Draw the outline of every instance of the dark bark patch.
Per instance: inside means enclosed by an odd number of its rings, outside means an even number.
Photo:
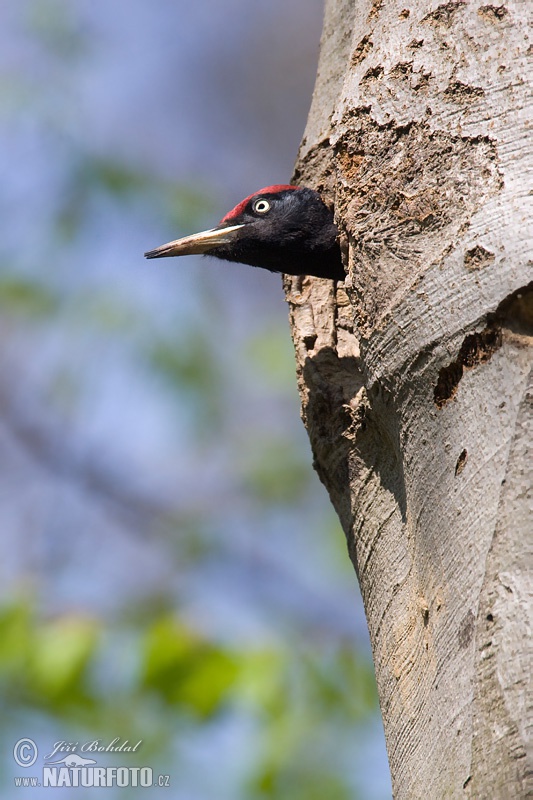
[[[459,383],[463,374],[463,366],[457,361],[453,361],[448,366],[444,367],[440,370],[438,380],[434,390],[434,402],[439,409],[443,407],[447,402],[455,397]]]
[[[505,329],[523,338],[523,344],[530,346],[532,344],[530,340],[533,335],[533,281],[524,287],[522,287],[514,292],[500,304],[494,315],[494,323],[498,323]]]
[[[438,409],[443,408],[445,404],[456,396],[458,387],[465,370],[473,368],[488,361],[501,345],[502,338],[501,333],[501,328],[489,326],[480,332],[476,332],[465,337],[456,359],[440,370],[437,382],[434,391],[434,402]]]
[[[369,35],[364,36],[356,47],[352,54],[351,61],[352,66],[356,66],[360,64],[367,56],[373,47],[373,43]]]
[[[450,82],[450,83],[443,93],[444,97],[455,102],[468,102],[484,95],[484,90],[480,87],[469,85],[457,80]]]
[[[367,70],[367,71],[361,79],[361,84],[363,84],[375,80],[379,79],[383,75],[384,71],[383,67],[380,65],[371,68]]]
[[[400,18],[404,18],[405,19],[409,17],[410,15],[410,10],[407,8],[403,8],[399,15]]]
[[[495,255],[490,251],[478,245],[464,253],[464,264],[467,270],[473,271],[480,270],[493,264],[495,260]]]
[[[430,80],[433,76],[430,72],[421,72],[416,73],[416,83],[411,84],[414,91],[419,91],[427,88]],[[431,109],[427,109],[428,115],[431,115]]]
[[[372,4],[371,9],[369,13],[368,18],[371,19],[377,16],[379,13],[383,4],[383,0],[372,0]]]
[[[317,339],[317,335],[316,334],[312,334],[304,337],[303,341],[307,351],[309,351],[313,350]]]
[[[487,316],[487,325],[483,331],[467,335],[462,344],[457,357],[449,364],[441,368],[434,391],[434,403],[440,410],[451,400],[455,398],[464,371],[488,362],[496,351],[501,347],[504,334],[513,336],[514,343],[531,347],[533,334],[533,282],[512,293],[501,302],[495,312]]]
[[[468,453],[466,449],[463,449],[460,454],[457,460],[455,468],[455,476],[460,475],[464,469],[468,458]]]
[[[424,43],[424,39],[413,39],[408,45],[408,49],[414,49],[412,50],[418,49],[422,47]]]
[[[474,631],[474,626],[475,618],[473,613],[470,609],[465,616],[460,626],[458,634],[458,643],[460,649],[465,649],[470,643],[472,639]]]
[[[459,9],[464,8],[467,4],[462,0],[451,0],[451,2],[444,3],[440,5],[433,11],[426,15],[421,22],[436,25],[443,25],[447,27],[451,25],[453,18]]]
[[[406,79],[412,75],[413,69],[413,62],[400,62],[393,67],[389,73],[391,77],[396,78],[402,79]]]
[[[497,22],[502,20],[509,13],[507,8],[503,5],[499,6],[496,6],[488,4],[488,5],[481,6],[478,10],[478,14],[483,17],[493,22]]]

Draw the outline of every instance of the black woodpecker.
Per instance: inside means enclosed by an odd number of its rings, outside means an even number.
[[[246,198],[225,215],[216,227],[167,243],[144,254],[148,259],[195,254],[208,254],[224,260],[242,263],[280,273],[295,275],[307,275],[342,281],[346,278],[342,262],[337,229],[333,220],[333,215],[315,190],[287,185],[272,185],[264,188]]]

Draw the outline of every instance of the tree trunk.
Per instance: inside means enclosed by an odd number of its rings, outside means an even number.
[[[530,679],[533,510],[532,506],[533,364],[533,274],[527,214],[526,168],[532,140],[527,130],[528,97],[526,3],[516,0],[498,6],[452,0],[441,5],[424,0],[396,4],[379,0],[328,0],[315,94],[295,173],[295,182],[317,188],[334,206],[350,272],[344,285],[317,279],[286,279],[304,420],[311,440],[317,470],[341,519],[362,590],[373,651],[395,798],[519,798],[533,796],[528,734],[532,725]]]

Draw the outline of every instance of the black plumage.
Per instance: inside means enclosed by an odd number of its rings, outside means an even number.
[[[295,275],[307,275],[344,281],[345,276],[338,239],[338,231],[334,223],[333,216],[316,191],[306,188],[277,185],[264,188],[246,198],[227,214],[215,228],[174,241],[146,253],[146,258],[154,258],[206,253],[221,259],[242,263],[280,273]]]

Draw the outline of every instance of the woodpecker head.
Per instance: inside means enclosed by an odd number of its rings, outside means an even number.
[[[146,258],[155,258],[207,253],[218,258],[264,268],[274,272],[296,275],[308,275],[339,280],[344,280],[345,276],[333,215],[314,190],[286,185],[273,185],[265,188],[246,198],[225,216],[215,228],[176,240],[145,253]]]

